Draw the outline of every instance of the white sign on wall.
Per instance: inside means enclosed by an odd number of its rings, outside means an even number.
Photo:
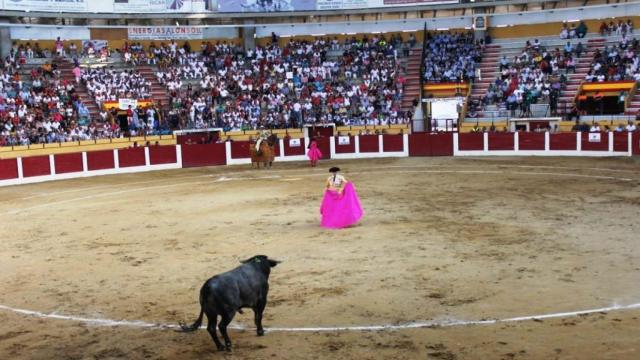
[[[133,40],[171,40],[173,39],[178,40],[201,39],[203,38],[203,28],[190,26],[140,26],[136,27],[132,27],[128,28],[128,39]]]
[[[369,7],[369,0],[317,0],[316,7],[317,5],[317,10],[337,10],[344,9],[365,8]]]
[[[599,133],[589,133],[589,137],[588,141],[591,142],[601,142],[601,134]]]
[[[137,100],[135,99],[130,99],[122,98],[118,100],[118,105],[119,109],[123,110],[127,110],[130,105],[132,109],[136,109],[137,107]]]
[[[105,40],[84,40],[82,43],[83,49],[85,49],[92,46],[96,52],[97,51],[98,51],[105,47],[108,47],[108,42]]]
[[[166,8],[166,0],[114,0],[114,12],[163,12]]]
[[[4,10],[18,10],[41,11],[68,11],[75,12],[88,10],[88,1],[84,0],[4,0]]]
[[[90,32],[89,28],[73,26],[74,27],[62,27],[58,28],[54,27],[37,27],[10,27],[11,39],[26,39],[49,40],[55,40],[59,37],[63,40],[87,40],[91,38]]]
[[[341,145],[349,145],[350,143],[350,137],[348,136],[339,136],[338,139],[338,144]]]
[[[300,147],[301,145],[300,139],[289,139],[289,147]]]

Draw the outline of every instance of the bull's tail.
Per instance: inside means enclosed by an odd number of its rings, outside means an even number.
[[[198,330],[202,324],[203,316],[204,311],[203,310],[201,306],[201,310],[199,316],[195,322],[191,325],[190,326],[185,324],[181,322],[179,324],[182,332],[192,332]]]
[[[199,301],[201,307],[199,315],[197,319],[193,324],[189,326],[181,322],[179,324],[182,332],[192,332],[198,330],[202,324],[204,311],[204,302],[206,287],[206,282],[205,285],[201,288]]]

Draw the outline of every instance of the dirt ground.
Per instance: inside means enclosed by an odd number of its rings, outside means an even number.
[[[247,167],[218,167],[89,178],[0,189],[0,304],[9,307],[88,318],[139,321],[162,324],[190,323],[198,316],[198,289],[208,277],[235,267],[240,259],[261,253],[284,261],[272,271],[270,294],[264,321],[266,327],[323,327],[402,324],[418,321],[483,320],[574,311],[640,302],[640,163],[634,159],[514,158],[414,158],[325,162],[315,170],[302,163],[275,164],[274,170],[252,170]],[[602,312],[582,316],[492,324],[379,331],[268,332],[265,337],[255,337],[250,310],[233,321],[249,329],[229,331],[234,345],[233,353],[217,353],[206,330],[187,335],[167,329],[149,329],[125,326],[107,327],[84,322],[27,316],[0,308],[0,359],[196,359],[209,358],[244,359],[640,359],[640,309]],[[328,166],[338,165],[357,187],[366,213],[360,225],[339,231],[320,229],[318,210]]]

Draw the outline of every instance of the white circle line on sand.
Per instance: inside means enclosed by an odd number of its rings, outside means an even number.
[[[568,317],[604,312],[636,309],[640,308],[640,303],[621,306],[615,305],[608,307],[568,312],[526,316],[502,319],[480,320],[447,320],[419,321],[402,324],[370,325],[364,326],[308,327],[275,327],[264,329],[268,331],[310,332],[335,331],[374,331],[456,326],[479,325]],[[0,310],[10,311],[19,314],[41,318],[75,321],[97,326],[122,326],[157,329],[178,329],[178,325],[151,323],[141,321],[115,320],[56,314],[16,308],[0,305]],[[590,178],[605,180],[632,181],[634,179],[607,176],[544,172],[489,170],[404,170],[396,171],[382,170],[382,172],[413,173],[456,173],[532,175],[572,177]],[[144,190],[207,183],[207,181],[189,181],[178,183],[141,187],[96,194],[49,203],[11,211],[9,213],[14,214],[28,210],[47,206]],[[279,179],[287,181],[278,175],[242,178],[229,178],[221,175],[217,182],[244,180]],[[403,168],[408,169],[414,168],[437,167],[435,166],[419,166],[390,166],[397,169]],[[308,177],[323,175],[317,172],[312,174],[290,174],[294,176]],[[537,166],[498,166],[504,169],[506,167],[517,168],[533,168]],[[356,170],[349,173],[358,174],[379,171],[375,170],[361,171]],[[232,328],[240,330],[246,329],[243,325],[232,324]],[[160,181],[144,181],[122,185],[140,184],[158,182]],[[584,168],[590,170],[603,170],[610,171],[615,169]],[[247,171],[227,173],[226,175],[249,173]],[[545,167],[560,169],[579,169],[581,168]],[[216,175],[201,175],[193,177],[207,177]],[[177,178],[185,178],[189,176],[181,176]]]
[[[454,319],[425,321],[419,321],[397,324],[320,327],[267,327],[264,331],[271,332],[335,332],[358,331],[380,331],[461,326],[486,325],[558,318],[564,318],[616,311],[640,309],[640,303],[625,305],[615,305],[606,307],[566,312],[551,313],[498,319],[474,320],[458,320]],[[90,325],[112,327],[127,327],[153,329],[180,329],[179,325],[175,324],[150,323],[144,321],[116,320],[57,314],[16,308],[0,304],[0,310],[16,313],[22,315],[39,318],[80,322]],[[237,330],[248,330],[249,328],[239,324],[232,324],[228,327]]]

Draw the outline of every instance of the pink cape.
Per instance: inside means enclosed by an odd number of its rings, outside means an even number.
[[[313,143],[307,153],[308,158],[312,161],[316,161],[321,159],[322,158],[322,154],[318,147],[313,145],[316,145],[314,144]]]
[[[321,206],[320,211],[322,215],[321,225],[326,228],[342,228],[347,227],[356,223],[362,218],[363,212],[359,198],[355,189],[351,182],[347,182],[341,196],[336,191],[326,190],[324,196]]]

